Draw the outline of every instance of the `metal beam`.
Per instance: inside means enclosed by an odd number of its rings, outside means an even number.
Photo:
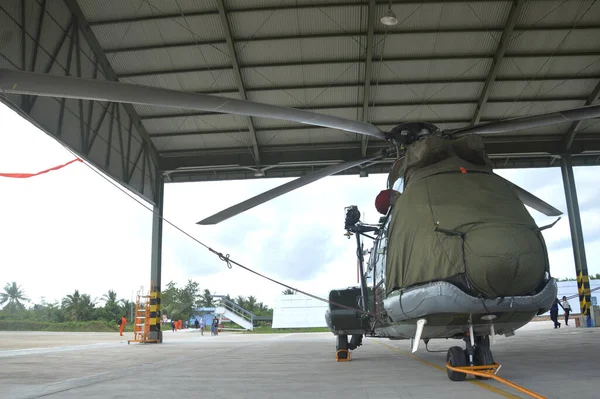
[[[224,115],[223,113],[212,111],[195,111],[191,112],[162,114],[158,115],[144,115],[140,116],[141,120],[178,118],[198,116],[217,115]],[[290,107],[295,109],[316,111],[320,110],[343,109],[359,109],[363,107],[363,104],[333,104],[329,105],[307,106]],[[582,96],[569,96],[565,97],[526,97],[519,100],[518,103],[535,102],[577,101],[584,100]],[[421,105],[424,106],[468,105],[475,104],[476,100],[460,99],[448,99],[450,100],[431,101]],[[420,105],[412,100],[399,102],[379,102],[376,107],[388,107],[415,106]],[[498,103],[515,103],[514,98],[498,98],[489,102]],[[447,123],[452,121],[443,121]]]
[[[245,90],[243,80],[240,71],[240,69],[236,54],[229,23],[223,0],[218,0],[217,4],[222,25],[225,35],[232,65],[233,67],[234,74],[242,100],[248,100]],[[260,156],[257,138],[252,117],[246,116],[249,131],[251,135],[255,160],[257,166],[260,166]]]
[[[561,158],[561,169],[567,206],[576,271],[581,313],[589,319],[591,307],[591,296],[583,234],[577,196],[571,154],[567,154]]]
[[[275,6],[240,7],[229,11],[231,13],[240,13],[273,11],[307,9],[315,9],[360,7],[364,5],[360,3],[346,3],[333,2],[329,3],[321,3],[315,4],[311,3],[305,4],[279,4]],[[181,17],[181,13],[163,13],[165,14],[143,16],[134,18],[128,17],[102,20],[90,21],[90,26],[97,26],[115,24],[128,24],[140,21],[151,21],[163,19],[172,19]],[[457,0],[404,0],[400,1],[392,1],[392,3],[405,4],[419,4],[423,3],[432,4],[465,3],[465,1]],[[199,11],[186,13],[186,17],[197,16],[216,15],[217,11],[207,10],[209,11]],[[492,2],[497,3],[497,0],[469,0],[468,3],[481,3]],[[390,0],[379,0],[376,4],[388,4]]]
[[[352,142],[312,144],[261,146],[263,165],[272,165],[284,162],[319,162],[335,160],[353,161],[362,158],[360,142],[356,141]],[[226,147],[211,149],[191,149],[167,151],[161,152],[163,170],[170,171],[184,167],[209,167],[217,165],[239,165],[251,167],[255,166],[245,147]],[[486,140],[486,151],[490,157],[511,158],[538,156],[548,157],[552,155],[559,156],[562,151],[562,144],[560,135],[538,137],[534,136],[524,137],[515,136],[503,137],[495,137],[489,136]],[[575,141],[574,146],[579,150],[594,153],[597,159],[600,154],[600,135],[595,135],[593,139]],[[371,144],[372,150],[388,147],[388,143],[378,141]],[[580,155],[589,155],[584,152]]]
[[[330,33],[309,34],[254,37],[237,38],[235,42],[251,43],[292,40],[313,39],[342,38],[346,37],[351,38],[356,38],[365,36],[363,32],[334,32]],[[201,41],[196,40],[190,41],[179,41],[177,42],[128,47],[116,47],[104,49],[107,54],[153,50],[159,50],[186,47],[194,47],[199,44],[212,46],[225,43],[224,39],[212,39]],[[468,28],[460,27],[457,28],[406,30],[403,31],[397,30],[387,34],[392,38],[389,40],[402,40],[400,36],[407,35],[444,34],[460,33],[465,34],[488,34],[492,32],[500,33],[507,30],[500,28]],[[536,32],[559,31],[582,30],[600,30],[599,24],[575,26],[564,24],[566,25],[519,28],[515,28],[513,23],[511,30],[522,32]],[[385,31],[375,31],[374,35],[383,35]],[[523,2],[526,0],[518,0],[517,1]]]
[[[363,96],[363,108],[362,121],[368,123],[369,121],[369,112],[370,90],[370,86],[372,71],[373,36],[376,4],[375,0],[370,0],[368,10],[367,42],[365,70]],[[368,137],[364,134],[361,139],[361,152],[363,157],[366,156]]]
[[[76,20],[79,28],[87,43],[94,54],[107,79],[115,81],[119,80],[103,50],[87,21],[84,14],[76,0],[63,0],[65,4]],[[138,116],[134,108],[131,104],[123,104],[124,108],[133,122],[142,139],[148,144],[148,149],[155,165],[159,165],[159,158],[156,149],[145,128]]]
[[[299,85],[295,84],[283,86],[261,86],[250,88],[246,87],[246,93],[267,92],[290,90],[301,90],[341,88],[355,89],[364,86],[364,83],[359,82],[331,83]],[[432,79],[426,80],[422,79],[395,81],[379,81],[378,86],[383,87],[411,85],[446,84],[485,83],[485,80],[476,78],[459,78],[451,80],[445,79]],[[558,75],[547,78],[541,79],[536,79],[537,82],[561,82],[565,80],[588,80],[600,78],[599,76],[583,76]],[[195,93],[224,95],[226,94],[239,93],[239,89],[213,89],[203,90],[194,90]],[[495,82],[523,82],[535,78],[532,76],[517,77],[497,78]],[[563,99],[574,98],[585,100],[587,96],[568,96],[570,97],[559,96]],[[137,83],[133,80],[125,83]],[[558,97],[543,97],[546,98],[560,98]],[[514,102],[514,97],[510,102]]]
[[[510,39],[521,12],[525,3],[525,0],[516,0],[513,4],[500,40],[485,84],[472,119],[471,124],[472,125],[478,124],[486,103],[491,92],[491,89],[495,80],[506,51],[510,42]]]
[[[365,62],[365,59],[360,58],[358,59],[338,59],[296,62],[254,63],[239,66],[242,69],[273,68],[280,67],[285,68],[303,66],[320,66],[345,65]],[[381,63],[400,62],[423,61],[441,61],[493,59],[494,54],[484,53],[477,54],[463,54],[432,56],[431,55],[421,56],[407,56],[383,58]],[[232,69],[229,65],[205,67],[207,66],[155,70],[143,70],[124,73],[118,75],[119,78],[129,78],[145,76],[161,75],[181,73],[190,73],[210,71],[215,72]],[[600,51],[557,52],[522,53],[524,52],[505,54],[504,58],[511,58],[522,59],[527,58],[570,57],[596,57],[600,56]],[[579,74],[576,76],[585,77],[585,74]],[[546,76],[543,78],[551,78],[551,76]],[[588,76],[597,76],[593,74]],[[375,63],[380,62],[376,60]]]
[[[170,173],[170,182],[178,182],[215,181],[249,179],[257,179],[254,171],[242,167],[234,168],[230,169],[215,169],[199,171],[179,171]],[[553,157],[545,156],[530,157],[499,158],[491,157],[492,164],[494,169],[533,168],[539,168],[558,167],[560,163],[555,161]],[[299,177],[312,172],[327,165],[283,166],[275,168],[269,168],[264,177],[259,177],[260,179],[269,178],[288,178]],[[386,160],[363,168],[369,175],[376,174],[387,174],[392,163],[391,161]],[[578,156],[573,159],[573,164],[579,166],[600,165],[600,161],[597,156],[586,156]],[[358,175],[359,169],[358,167],[338,173],[337,175]]]
[[[582,121],[577,121],[572,123],[565,135],[565,152],[569,152]],[[594,104],[600,97],[600,81],[592,91],[587,99],[585,103],[586,106]]]
[[[152,290],[155,294],[151,301],[151,312],[150,316],[151,320],[155,320],[155,323],[150,326],[150,339],[158,339],[162,342],[160,327],[161,313],[161,294],[162,256],[163,208],[164,210],[164,177],[161,171],[157,171],[155,184],[156,204],[153,208],[152,225],[151,267],[151,278]],[[154,313],[152,306],[156,306]]]

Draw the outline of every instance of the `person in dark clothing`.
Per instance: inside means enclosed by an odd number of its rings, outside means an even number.
[[[554,328],[560,328],[561,324],[561,323],[558,322],[558,310],[559,302],[556,298],[550,310],[550,315],[551,319],[554,323]]]
[[[196,319],[194,325],[195,323],[195,328],[198,329],[200,324],[198,320],[199,319]]]

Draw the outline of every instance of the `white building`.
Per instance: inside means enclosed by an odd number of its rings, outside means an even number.
[[[328,303],[314,299],[303,294],[294,294],[292,295],[280,295],[275,301],[273,316],[272,328],[298,328],[321,327],[326,327],[325,317],[325,313],[328,308]],[[329,297],[326,294],[324,298]]]

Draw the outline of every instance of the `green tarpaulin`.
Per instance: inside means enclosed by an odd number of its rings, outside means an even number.
[[[387,275],[386,286],[388,293],[396,289],[434,281],[461,281],[475,293],[487,298],[532,294],[540,285],[548,268],[547,253],[543,238],[531,216],[513,189],[502,179],[492,173],[491,163],[485,153],[481,136],[473,135],[453,140],[432,136],[411,145],[407,151],[403,164],[404,191],[392,208],[388,236]]]

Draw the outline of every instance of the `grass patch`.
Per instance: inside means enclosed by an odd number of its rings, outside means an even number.
[[[0,320],[0,331],[41,331],[64,332],[111,332],[120,331],[116,323],[110,323],[106,321],[69,322],[58,323],[48,322],[43,322],[24,320]],[[133,326],[129,325],[126,325],[124,331],[129,332],[133,332]]]

